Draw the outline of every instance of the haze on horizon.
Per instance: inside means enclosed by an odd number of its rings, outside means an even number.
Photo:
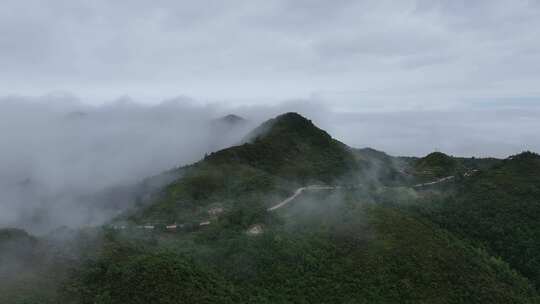
[[[130,1],[6,0],[0,11],[0,99],[5,100],[71,101],[94,105],[112,104],[119,100],[132,100],[143,104],[158,105],[164,101],[179,100],[204,106],[210,104],[223,108],[254,107],[279,107],[292,103],[316,104],[320,111],[338,113],[322,124],[337,137],[354,146],[372,146],[399,155],[422,155],[438,148],[452,154],[501,157],[527,149],[538,150],[539,137],[531,131],[540,127],[540,68],[540,30],[540,3],[532,0],[458,1],[409,0],[405,1],[287,1],[283,0],[261,1]]]
[[[407,302],[527,303],[540,302],[540,53],[540,0],[7,0],[0,5],[0,304],[41,303],[144,303],[363,302],[384,303]]]
[[[353,147],[371,147],[395,155],[422,156],[436,150],[457,156],[504,157],[526,150],[540,151],[540,30],[540,1],[511,1],[357,1],[349,0],[327,1],[205,1],[5,0],[0,9],[0,189],[4,191],[0,223],[10,223],[15,219],[30,217],[40,207],[43,195],[49,200],[61,197],[68,205],[75,197],[113,186],[135,181],[170,168],[198,160],[207,152],[236,143],[246,128],[221,137],[207,123],[222,115],[233,113],[249,119],[251,127],[282,112],[295,111],[307,117],[336,138]],[[13,185],[32,185],[40,193],[33,206],[19,203],[28,199]],[[65,222],[81,212],[74,210],[58,221]],[[87,219],[72,219],[79,223]]]

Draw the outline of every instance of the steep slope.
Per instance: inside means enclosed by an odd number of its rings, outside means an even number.
[[[245,205],[258,210],[262,210],[292,194],[301,186],[327,184],[325,185],[355,187],[361,184],[388,185],[400,185],[411,179],[405,171],[406,163],[399,159],[373,149],[353,149],[334,139],[326,132],[318,128],[309,120],[296,113],[286,113],[266,122],[248,134],[244,144],[224,149],[210,154],[196,164],[181,168],[183,177],[171,183],[152,204],[138,208],[129,219],[141,224],[146,223],[172,223],[177,222],[195,224],[208,219],[208,210],[214,208],[229,209],[235,205]]]
[[[500,256],[534,282],[540,288],[540,224],[540,169],[540,155],[526,152],[507,159],[487,170],[481,171],[470,178],[460,183],[456,193],[445,200],[424,210],[432,220],[463,237],[479,242],[488,248],[492,254]]]
[[[408,170],[421,181],[427,181],[450,176],[456,176],[478,170],[486,170],[491,168],[501,162],[501,160],[495,158],[455,157],[439,152],[433,152],[421,158],[407,157],[400,158],[402,161],[409,164],[410,168],[406,169]]]
[[[384,152],[369,148],[363,148],[361,149],[353,149],[353,152],[358,162],[363,163],[364,175],[367,178],[384,184],[395,185],[401,185],[411,180],[413,176],[408,173],[410,165],[404,160],[402,158],[390,156]]]
[[[243,145],[219,151],[208,156],[206,160],[213,164],[236,163],[245,164],[280,177],[299,181],[303,183],[316,181],[323,182],[333,182],[358,169],[358,165],[348,147],[339,141],[332,139],[330,135],[317,127],[309,120],[296,113],[286,113],[264,123],[246,136],[247,142]]]
[[[232,126],[240,124],[244,124],[248,121],[244,118],[240,116],[233,114],[229,114],[214,120],[214,122],[219,124],[222,125],[224,124]]]
[[[253,131],[245,144],[213,153],[200,162],[183,169],[183,176],[168,186],[157,201],[132,216],[131,220],[140,223],[183,223],[190,227],[174,234],[150,233],[152,241],[139,253],[139,240],[122,250],[115,249],[100,258],[106,267],[98,269],[80,283],[83,290],[90,278],[96,295],[114,286],[123,273],[137,274],[123,281],[123,285],[131,287],[116,295],[115,301],[120,303],[131,295],[130,290],[145,290],[148,275],[155,276],[163,288],[178,278],[167,275],[147,274],[146,262],[163,267],[164,274],[186,273],[187,280],[205,278],[216,284],[207,302],[267,303],[284,302],[358,302],[527,303],[536,299],[536,293],[527,280],[511,270],[505,262],[495,259],[431,224],[393,207],[384,207],[388,198],[376,187],[367,184],[330,191],[308,192],[295,198],[295,203],[274,212],[266,212],[269,203],[279,201],[307,183],[341,183],[352,171],[384,176],[399,175],[402,163],[384,153],[370,149],[353,150],[334,140],[325,132],[317,128],[308,120],[295,113],[287,113],[269,121]],[[419,168],[442,167],[441,175],[456,171],[461,166],[448,157],[432,155]],[[166,254],[162,265],[159,252],[165,249],[174,252],[173,257]],[[255,225],[263,235],[254,236],[247,233]],[[198,223],[207,220],[212,223],[200,230]],[[133,295],[142,299],[152,292],[148,291]],[[392,194],[405,187],[387,187]],[[218,216],[209,215],[212,209],[222,210]],[[125,251],[136,251],[125,260]],[[124,239],[121,232],[113,238]],[[112,247],[125,241],[113,241]],[[96,299],[86,294],[90,302]]]
[[[370,149],[354,150],[335,140],[308,120],[295,113],[287,113],[265,123],[251,133],[245,144],[221,150],[192,165],[170,171],[167,175],[175,178],[166,187],[141,201],[137,208],[103,229],[103,248],[87,251],[85,263],[75,265],[61,292],[60,303],[222,303],[538,303],[538,295],[530,282],[499,259],[461,239],[394,202],[417,199],[421,196],[407,184],[400,184],[402,162],[382,152]],[[335,185],[321,190],[305,191],[284,207],[269,212],[267,208],[307,186],[320,184]],[[434,157],[426,162],[431,167],[448,164]],[[438,209],[429,214],[436,220],[444,212]],[[173,223],[179,224],[172,231],[164,226]],[[99,243],[83,239],[84,243]]]
[[[417,160],[414,164],[414,170],[415,174],[419,179],[424,180],[432,180],[437,178],[441,178],[458,174],[464,172],[465,170],[464,166],[455,158],[440,152],[433,152],[424,157]]]
[[[526,280],[508,268],[504,262],[492,258],[428,223],[402,213],[398,210],[359,202],[354,194],[347,191],[341,194],[349,198],[337,201],[335,196],[316,195],[303,199],[289,209],[280,210],[281,215],[272,222],[265,222],[262,234],[254,236],[244,232],[242,221],[246,219],[241,209],[226,215],[205,230],[177,235],[156,237],[146,242],[116,234],[98,259],[90,262],[77,274],[68,291],[68,298],[91,304],[99,299],[107,299],[109,303],[176,303],[186,297],[190,302],[209,303],[535,303],[536,293]]]
[[[317,127],[310,121],[295,113],[287,113],[268,121],[250,133],[251,140],[239,146],[235,146],[212,153],[196,164],[182,168],[183,176],[166,187],[159,198],[147,207],[138,209],[130,219],[140,223],[149,222],[156,223],[190,222],[195,223],[208,219],[208,210],[214,207],[229,209],[236,205],[245,205],[254,210],[263,210],[271,204],[285,197],[301,185],[316,184],[356,183],[356,178],[361,172],[360,163],[347,146],[333,139],[325,132]]]
[[[56,297],[56,289],[58,285],[55,279],[60,273],[59,269],[54,267],[53,262],[49,259],[47,250],[40,240],[30,235],[25,230],[5,228],[0,230],[0,303],[53,303],[53,301],[47,301]]]

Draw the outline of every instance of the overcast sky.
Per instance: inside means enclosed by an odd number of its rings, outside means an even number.
[[[248,129],[265,120],[286,111],[298,111],[338,139],[353,147],[371,147],[396,155],[422,156],[436,150],[459,156],[488,156],[505,157],[526,150],[540,152],[540,1],[500,0],[399,1],[313,0],[180,1],[175,0],[3,0],[0,6],[0,191],[0,226],[21,224],[39,214],[44,218],[39,229],[55,224],[88,224],[107,218],[108,213],[81,212],[80,197],[113,186],[132,182],[175,166],[191,163],[209,152],[238,142]],[[216,125],[213,119],[229,112],[248,118],[250,123],[232,131]]]
[[[36,100],[44,103],[72,101],[100,105],[126,100],[152,105],[173,100],[234,110],[247,105],[264,110],[258,121],[276,114],[276,109],[297,109],[283,104],[311,104],[308,108],[318,107],[319,113],[310,111],[326,129],[350,145],[373,146],[398,155],[422,155],[437,148],[458,155],[492,155],[501,157],[527,149],[539,150],[540,137],[536,132],[540,127],[540,1],[500,0],[399,1],[313,0],[180,1],[176,0],[3,0],[0,9],[0,100]]]
[[[530,99],[536,100],[540,94],[540,2],[512,0],[469,1],[465,0],[430,1],[284,0],[209,1],[147,0],[3,0],[0,10],[0,95],[40,95],[59,91],[73,93],[86,102],[100,103],[126,94],[147,103],[185,94],[201,101],[221,101],[234,104],[275,102],[292,98],[317,98],[340,110],[357,111],[367,107],[395,108],[400,107],[429,108],[496,99],[508,101]]]

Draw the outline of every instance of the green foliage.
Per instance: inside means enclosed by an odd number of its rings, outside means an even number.
[[[270,120],[252,132],[250,136],[251,141],[239,146],[230,148],[213,153],[207,157],[207,161],[214,164],[233,163],[246,164],[255,168],[260,169],[273,175],[304,183],[316,181],[332,182],[351,172],[358,166],[352,154],[347,146],[333,139],[324,131],[318,128],[310,121],[295,113],[287,113]]]
[[[63,300],[68,303],[109,304],[117,303],[121,304],[130,303],[139,304],[154,303],[158,304],[189,303],[229,303],[233,298],[231,289],[227,282],[189,257],[174,252],[161,250],[153,252],[138,248],[133,248],[126,244],[111,244],[99,259],[88,262],[73,275],[73,279],[64,287]]]
[[[401,185],[408,182],[411,178],[406,172],[409,168],[410,164],[402,158],[393,157],[381,151],[369,148],[364,148],[362,149],[353,149],[352,151],[360,164],[364,178],[363,182],[369,181],[373,181],[387,185]]]
[[[467,245],[441,230],[392,208],[353,203],[353,198],[344,193],[339,203],[332,195],[314,195],[299,204],[301,209],[312,203],[328,206],[299,215],[295,210],[282,210],[283,222],[266,222],[263,235],[251,236],[236,228],[245,225],[232,223],[227,218],[219,228],[221,233],[216,236],[212,230],[199,231],[195,242],[186,242],[187,235],[179,235],[163,243],[125,241],[115,235],[106,246],[104,254],[78,271],[66,290],[67,298],[82,303],[351,303],[531,303],[536,295],[525,279],[509,269],[505,263]]]
[[[501,257],[512,266],[534,282],[540,288],[540,224],[540,169],[540,155],[526,152],[503,161],[489,170],[480,172],[469,179],[462,181],[455,194],[433,205],[427,205],[421,211],[434,221],[463,237],[471,239],[482,244],[493,254]]]
[[[459,157],[455,159],[457,160],[468,170],[486,170],[491,168],[503,161],[501,159],[491,158],[478,158],[474,157],[468,158],[459,158]]]
[[[165,188],[157,200],[131,214],[130,220],[140,223],[151,223],[196,222],[208,219],[207,208],[216,204],[228,209],[239,202],[248,202],[253,205],[247,208],[259,207],[270,204],[290,194],[300,185],[321,183],[357,185],[361,182],[401,183],[404,175],[397,170],[399,161],[381,152],[370,149],[354,150],[333,139],[325,132],[317,127],[310,121],[295,113],[287,113],[265,123],[251,133],[250,142],[213,153],[194,165],[182,169],[182,176]]]
[[[290,191],[291,185],[286,183],[282,180],[261,170],[240,164],[214,164],[206,162],[201,162],[191,167],[186,169],[183,177],[177,180],[165,188],[158,199],[149,206],[141,209],[131,215],[130,219],[136,222],[156,222],[171,223],[196,222],[208,219],[208,209],[210,205],[217,204],[228,209],[240,201],[262,202],[266,195],[284,195]]]
[[[396,159],[373,149],[351,150],[296,113],[287,113],[265,123],[251,134],[247,143],[211,154],[196,164],[170,172],[160,178],[168,181],[168,186],[152,196],[151,203],[141,199],[139,209],[119,219],[139,223],[186,223],[198,228],[173,233],[158,229],[146,231],[134,229],[81,232],[57,252],[24,232],[16,230],[0,230],[0,258],[14,257],[20,248],[30,255],[21,260],[39,271],[23,272],[33,277],[0,276],[0,303],[70,303],[74,304],[157,303],[539,303],[538,294],[522,273],[538,285],[539,232],[540,163],[537,155],[526,153],[505,161],[458,159],[434,152],[423,159]],[[418,192],[406,185],[410,184],[406,171],[412,168],[413,177],[428,179],[463,173],[473,168],[486,170],[470,177],[456,178],[456,185]],[[343,185],[339,189],[306,191],[291,204],[274,212],[267,212],[266,208],[291,194],[298,186],[316,183]],[[218,215],[211,215],[208,210],[216,205],[224,210]],[[247,232],[255,225],[264,231],[256,235]],[[211,219],[211,225],[199,227],[199,222]],[[76,256],[82,259],[69,259],[64,256]],[[149,179],[147,189],[154,189]],[[60,297],[56,292],[61,281]]]
[[[50,249],[36,238],[30,235],[25,230],[17,229],[7,228],[5,229],[0,229],[0,303],[7,304],[13,304],[52,303],[56,296],[56,291],[59,282],[58,278],[63,275],[62,268],[57,266],[57,261],[50,258]]]
[[[440,178],[458,174],[459,173],[463,173],[465,169],[463,165],[456,159],[443,153],[439,152],[434,152],[420,159],[415,162],[414,165],[415,174],[420,178],[426,180],[432,180],[436,178]]]
[[[466,173],[470,173],[476,170],[486,170],[491,168],[500,163],[501,159],[489,158],[480,158],[470,157],[472,158],[456,157],[450,156],[440,152],[433,152],[422,158],[406,157],[401,157],[397,158],[402,162],[404,167],[411,167],[406,169],[406,170],[411,172],[420,182],[432,181],[436,179],[451,176],[459,177]]]

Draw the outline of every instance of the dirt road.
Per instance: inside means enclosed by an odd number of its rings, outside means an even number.
[[[267,211],[273,211],[280,208],[284,206],[292,201],[303,192],[306,190],[331,190],[336,189],[339,187],[337,186],[333,186],[313,185],[309,185],[311,186],[302,187],[298,188],[291,196],[287,198],[273,206],[267,209]]]
[[[455,178],[455,176],[448,176],[439,179],[435,181],[413,185],[413,188],[417,188],[434,185],[437,184],[447,181],[448,181]]]

